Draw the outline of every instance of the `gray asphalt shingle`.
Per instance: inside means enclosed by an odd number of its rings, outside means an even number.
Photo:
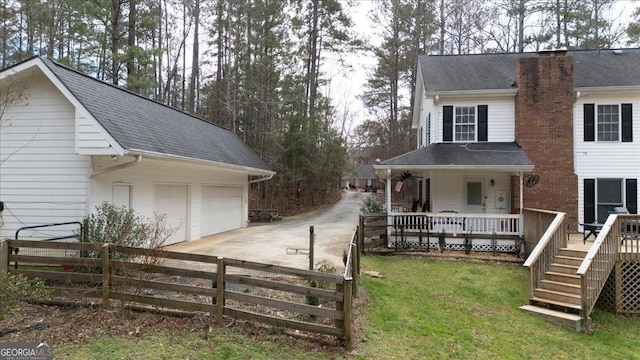
[[[270,171],[269,166],[233,131],[216,125],[176,109],[90,77],[53,61],[41,58],[44,63],[90,113],[110,134],[120,145],[129,150],[139,150],[234,165],[251,168]]]
[[[433,167],[446,166],[454,167],[475,166],[498,167],[533,167],[533,164],[522,149],[515,143],[502,143],[478,142],[476,143],[436,143],[381,162],[380,165],[404,165]]]
[[[426,92],[448,91],[483,90],[496,90],[515,89],[515,71],[518,58],[540,56],[536,53],[510,54],[440,55],[427,55],[418,57]],[[574,56],[574,87],[635,86],[640,86],[640,49],[622,49],[618,51],[608,50],[579,50],[569,51],[568,55]]]

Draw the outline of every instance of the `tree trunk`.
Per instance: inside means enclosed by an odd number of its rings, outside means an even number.
[[[135,62],[135,56],[132,51],[136,45],[136,18],[137,14],[136,7],[137,7],[136,0],[129,0],[129,7],[128,30],[128,39],[127,43],[128,47],[127,51],[128,53],[126,59],[127,79],[131,79],[134,84],[137,84]],[[128,86],[129,90],[136,92],[140,90],[138,85],[133,85],[127,81]]]
[[[200,8],[200,4],[199,0],[195,0],[193,12],[194,22],[194,33],[192,59],[192,67],[189,88],[188,111],[193,113],[197,113],[196,104],[197,104],[196,99],[197,85],[199,85],[199,26]]]

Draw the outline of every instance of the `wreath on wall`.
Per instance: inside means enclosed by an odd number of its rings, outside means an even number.
[[[540,178],[541,177],[537,174],[530,174],[525,177],[524,182],[525,186],[530,188],[534,186],[539,182]]]

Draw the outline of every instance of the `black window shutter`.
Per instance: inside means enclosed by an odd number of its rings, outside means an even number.
[[[595,223],[595,179],[584,179],[584,223]]]
[[[637,179],[626,179],[626,207],[630,214],[637,214],[638,201],[637,200]]]
[[[478,105],[478,141],[488,141],[488,105]]]
[[[595,141],[595,104],[584,104],[584,141]]]
[[[449,141],[449,142],[453,141],[453,106],[443,106],[443,141]]]
[[[633,142],[632,115],[632,104],[621,104],[622,122],[622,142]]]

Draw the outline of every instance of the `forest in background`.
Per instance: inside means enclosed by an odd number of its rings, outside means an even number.
[[[359,163],[393,157],[415,148],[415,135],[411,129],[411,100],[414,92],[418,55],[534,51],[547,48],[587,49],[638,46],[640,34],[640,11],[635,1],[623,0],[359,0],[0,0],[0,68],[5,68],[36,55],[50,58],[97,78],[182,110],[233,130],[249,144],[278,174],[272,180],[254,185],[250,207],[279,208],[286,214],[312,209],[336,198],[327,194],[339,187],[340,179]],[[359,96],[367,111],[364,116],[349,111],[350,106],[338,107],[328,88],[331,80],[326,74],[331,67],[344,67],[345,77],[350,76],[349,59],[367,57],[375,60]],[[370,7],[371,29],[357,29],[351,15],[353,6]]]

